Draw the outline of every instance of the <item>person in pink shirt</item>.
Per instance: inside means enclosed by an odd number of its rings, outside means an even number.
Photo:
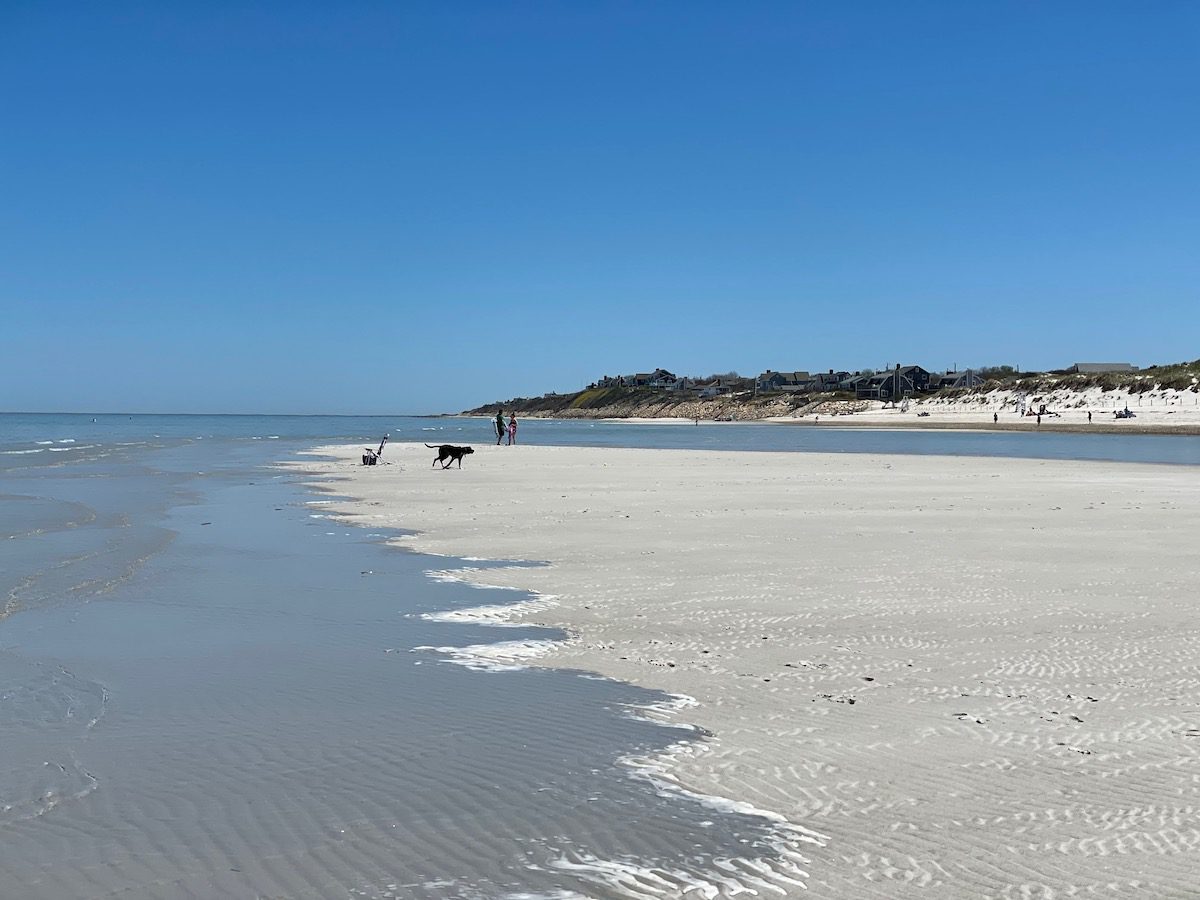
[[[508,445],[510,446],[516,443],[517,423],[515,413],[510,415],[510,419],[508,425]]]

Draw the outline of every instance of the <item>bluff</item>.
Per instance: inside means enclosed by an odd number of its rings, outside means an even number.
[[[831,400],[829,396],[774,393],[755,396],[750,392],[698,399],[694,394],[652,388],[609,387],[585,390],[578,393],[498,401],[465,411],[462,415],[494,415],[498,408],[507,413],[515,412],[519,417],[564,419],[571,418],[678,418],[727,421],[748,421],[781,416],[795,416],[813,412],[821,413],[828,404],[857,405],[854,401]]]
[[[694,392],[645,387],[596,387],[573,393],[496,401],[465,411],[461,415],[494,415],[498,409],[526,418],[677,418],[728,421],[750,421],[774,417],[798,418],[807,416],[848,415],[880,408],[880,400],[857,398],[845,393],[740,392],[700,399]],[[982,404],[1014,406],[1023,398],[1028,405],[1048,402],[1055,407],[1076,408],[1097,404],[1102,408],[1115,398],[1158,397],[1159,404],[1166,402],[1194,406],[1200,389],[1200,360],[1128,372],[1089,374],[1067,372],[1007,373],[969,389],[944,389],[912,397],[913,411],[948,405]]]

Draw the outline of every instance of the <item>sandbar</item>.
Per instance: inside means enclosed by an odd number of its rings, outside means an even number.
[[[457,578],[538,593],[546,601],[522,605],[519,620],[563,627],[572,637],[519,662],[581,669],[695,699],[680,715],[711,734],[702,752],[677,754],[663,764],[681,786],[769,811],[819,836],[805,851],[808,892],[783,884],[785,895],[860,898],[1104,895],[1158,897],[1191,895],[1200,879],[1200,623],[1195,607],[1200,574],[1200,469],[1179,466],[992,458],[479,445],[460,469],[430,468],[432,452],[419,444],[388,445],[385,467],[358,466],[361,447],[325,447],[301,464],[324,487],[351,498],[322,507],[352,522],[412,529],[396,543],[428,554],[546,562],[545,566],[468,569]]]

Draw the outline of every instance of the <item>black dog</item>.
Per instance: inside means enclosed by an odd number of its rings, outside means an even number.
[[[462,457],[467,454],[473,454],[474,450],[469,446],[463,447],[451,445],[433,445],[425,444],[429,449],[438,449],[438,454],[431,465],[435,465],[440,462],[444,462],[441,468],[445,469],[449,467],[450,463],[457,460],[459,469],[461,469]]]

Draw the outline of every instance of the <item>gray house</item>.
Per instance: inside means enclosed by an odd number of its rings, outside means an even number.
[[[836,371],[831,369],[827,372],[816,374],[813,378],[813,390],[823,392],[829,392],[848,389],[842,385],[854,376],[849,371]]]
[[[976,387],[983,383],[983,379],[971,370],[967,369],[961,372],[947,372],[943,374],[933,375],[931,379],[931,387],[937,389],[963,389]]]
[[[893,400],[934,389],[932,373],[919,366],[909,365],[867,377],[863,380],[856,380],[855,387],[856,398],[863,399]]]
[[[813,389],[813,380],[807,371],[779,372],[768,370],[758,376],[755,382],[756,391],[763,392],[781,391],[796,392],[805,391]]]
[[[695,383],[692,388],[701,399],[727,395],[736,392],[747,391],[753,388],[754,383],[752,379],[739,376],[718,376],[710,381],[703,383]]]
[[[1068,371],[1075,373],[1082,374],[1119,373],[1128,373],[1137,371],[1139,368],[1128,363],[1075,363]]]

